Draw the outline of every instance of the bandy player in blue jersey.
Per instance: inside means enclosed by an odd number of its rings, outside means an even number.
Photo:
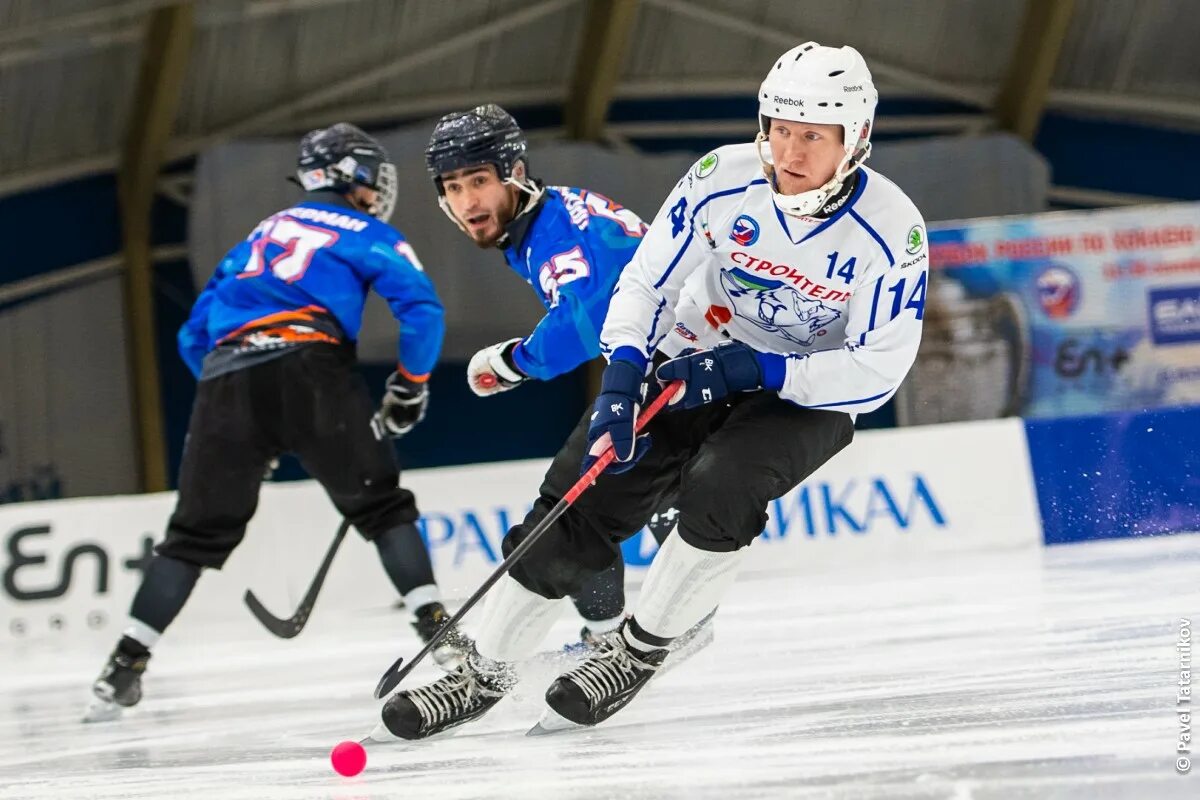
[[[581,188],[546,185],[530,176],[526,140],[514,117],[493,103],[446,115],[436,125],[426,151],[427,165],[444,213],[481,248],[500,248],[509,267],[533,289],[547,313],[529,334],[487,347],[475,354],[468,366],[468,383],[475,394],[484,397],[511,390],[530,380],[547,380],[563,374],[600,355],[600,333],[617,279],[640,245],[647,226],[635,213],[598,193]],[[585,623],[580,638],[585,649],[624,620],[624,563],[618,558],[611,568],[595,576],[571,597]],[[666,504],[649,526],[660,542],[669,531],[674,516]]]
[[[307,192],[303,201],[264,220],[224,258],[198,298],[178,337],[180,354],[199,381],[180,470],[177,506],[132,603],[129,623],[94,687],[95,698],[86,720],[110,719],[141,699],[141,679],[152,648],[183,607],[204,568],[219,569],[240,541],[255,510],[266,467],[280,453],[293,453],[326,491],[341,515],[378,548],[383,567],[414,614],[413,627],[427,641],[447,619],[416,522],[419,515],[411,492],[400,487],[395,453],[385,435],[402,436],[423,418],[428,398],[426,381],[439,355],[444,333],[442,306],[413,249],[389,222],[396,197],[395,168],[379,143],[354,126],[342,123],[307,134],[301,142],[296,179]],[[382,407],[376,414],[363,378],[355,371],[355,348],[367,291],[372,288],[385,299],[400,326],[397,369],[388,379]],[[465,644],[454,631],[436,659],[451,664]]]

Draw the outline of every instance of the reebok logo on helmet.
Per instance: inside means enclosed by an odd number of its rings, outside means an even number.
[[[778,95],[774,95],[773,102],[780,105],[787,105],[803,107],[805,102],[801,99],[786,98]]]

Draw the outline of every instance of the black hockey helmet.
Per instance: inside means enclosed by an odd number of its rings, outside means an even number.
[[[488,103],[466,111],[450,113],[442,117],[435,127],[425,152],[427,167],[440,195],[445,194],[441,177],[445,173],[483,164],[494,165],[502,182],[511,179],[514,166],[518,160],[525,160],[528,170],[526,138],[515,119],[499,105]]]
[[[397,190],[396,170],[386,151],[380,143],[353,124],[341,122],[326,128],[314,130],[305,135],[300,142],[296,174],[297,180],[306,191],[331,190],[343,194],[349,192],[354,185],[360,185],[378,192],[378,201],[367,211],[373,216],[385,222],[390,219],[395,205]]]

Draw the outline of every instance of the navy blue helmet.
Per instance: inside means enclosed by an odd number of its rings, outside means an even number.
[[[442,117],[435,127],[425,152],[428,170],[440,194],[444,194],[441,176],[446,173],[483,164],[494,164],[501,181],[510,179],[517,160],[526,160],[527,143],[524,135],[514,118],[499,105],[485,104],[467,111],[450,113]]]
[[[386,151],[378,141],[350,123],[338,123],[330,127],[311,131],[303,137],[300,143],[296,174],[298,182],[308,191],[329,190],[344,194],[358,184],[378,192],[378,200],[367,210],[371,215],[385,222],[391,217],[395,204],[397,189],[396,170]]]

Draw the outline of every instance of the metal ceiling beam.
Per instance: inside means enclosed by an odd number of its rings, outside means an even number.
[[[773,42],[786,49],[801,43],[808,38],[805,34],[791,33],[753,22],[731,13],[703,7],[692,0],[643,0],[647,3],[705,24],[717,26],[748,37]],[[964,84],[939,79],[896,66],[872,57],[868,62],[874,76],[930,95],[982,107],[990,105],[990,92]]]
[[[745,135],[749,141],[757,131],[756,121],[749,119],[693,120],[672,120],[640,121],[613,123],[609,127],[609,132],[636,138],[731,136]],[[976,114],[956,114],[889,116],[881,118],[875,130],[887,134],[914,134],[951,133],[976,134],[992,128],[995,122],[990,116],[981,112]]]
[[[167,489],[166,451],[160,393],[153,300],[152,209],[156,185],[174,123],[186,71],[194,26],[192,2],[183,2],[153,10],[148,16],[140,70],[118,172],[118,193],[121,211],[126,298],[126,326],[139,445],[140,484],[143,491],[159,491]]]
[[[97,10],[51,17],[23,27],[0,31],[0,67],[62,59],[80,53],[89,53],[110,49],[140,40],[142,35],[141,17],[148,11],[180,2],[178,0],[127,0],[121,4]],[[216,5],[202,1],[197,10],[196,26],[210,31],[226,26],[353,3],[359,0],[249,0],[243,5],[234,6]]]
[[[1032,142],[1037,130],[1046,105],[1050,87],[1075,7],[1075,0],[1027,0],[1021,31],[1003,83],[996,97],[994,111],[998,126]]]
[[[507,15],[482,27],[477,27],[443,40],[433,40],[425,47],[404,53],[394,60],[334,82],[314,91],[301,93],[297,98],[288,102],[271,104],[268,108],[209,134],[191,143],[195,152],[209,145],[237,135],[261,131],[270,124],[289,119],[298,112],[321,107],[335,102],[346,95],[374,86],[380,82],[421,66],[442,60],[459,51],[478,46],[578,2],[578,0],[543,0]],[[191,153],[177,153],[173,151],[173,155],[186,155]]]
[[[20,27],[0,31],[0,45],[7,45],[27,39],[38,39],[44,37],[61,37],[68,35],[76,37],[93,29],[110,27],[116,22],[127,19],[131,19],[169,4],[177,0],[126,0],[126,2],[108,5],[102,8],[74,13],[48,17],[35,23]]]
[[[294,131],[308,130],[346,119],[354,119],[360,126],[439,116],[449,109],[466,108],[492,101],[504,107],[563,103],[565,94],[562,87],[534,86],[489,89],[477,89],[426,96],[388,99],[351,105],[342,105],[318,110],[293,118]]]
[[[596,141],[602,139],[611,101],[625,63],[625,55],[638,9],[638,0],[589,0],[580,45],[577,49],[573,81],[564,112],[564,117],[569,137],[578,140]]]

